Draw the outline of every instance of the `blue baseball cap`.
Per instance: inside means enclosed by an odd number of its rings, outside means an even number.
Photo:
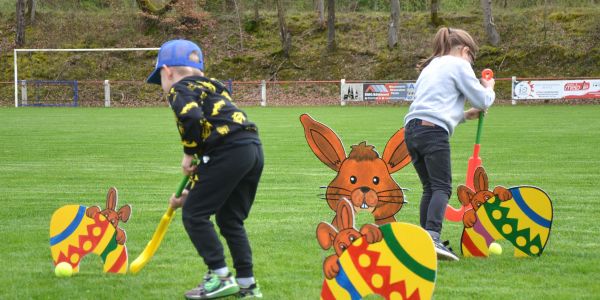
[[[187,66],[196,68],[202,71],[204,70],[204,64],[202,52],[198,45],[188,40],[172,40],[164,43],[161,47],[159,51],[155,68],[146,81],[148,83],[161,84],[161,80],[160,71],[163,66]],[[199,62],[193,61],[188,57],[195,51],[199,58]]]

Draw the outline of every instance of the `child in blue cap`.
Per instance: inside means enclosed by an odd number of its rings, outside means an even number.
[[[198,45],[188,40],[173,40],[165,43],[160,48],[155,69],[147,79],[148,83],[160,84],[176,117],[176,123],[183,147],[182,169],[184,174],[192,176],[192,180],[180,198],[172,196],[169,201],[173,208],[182,207],[183,224],[192,242],[208,267],[208,271],[199,286],[185,293],[186,299],[209,299],[237,294],[243,297],[263,297],[254,279],[251,249],[244,225],[254,200],[264,163],[263,152],[256,125],[248,120],[247,114],[234,104],[229,91],[220,81],[203,76],[204,64],[202,52]],[[217,224],[230,249],[236,274],[234,279],[226,264],[223,247],[210,219],[213,214]],[[196,157],[200,161],[196,167],[191,163]]]

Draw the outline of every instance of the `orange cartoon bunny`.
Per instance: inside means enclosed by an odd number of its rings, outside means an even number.
[[[86,216],[87,216],[93,219],[95,215],[99,213],[103,215],[112,225],[116,230],[116,242],[119,244],[124,245],[126,241],[126,234],[124,230],[118,227],[118,221],[127,222],[130,216],[131,212],[131,205],[126,205],[122,207],[117,211],[115,211],[117,204],[118,199],[117,188],[111,187],[108,192],[107,196],[106,205],[106,209],[102,210],[97,206],[93,206],[86,209]]]
[[[354,228],[354,210],[349,200],[345,198],[341,198],[337,203],[336,215],[335,220],[338,225],[337,229],[329,223],[321,222],[317,228],[317,239],[321,247],[325,250],[329,249],[333,246],[335,254],[328,256],[323,263],[323,270],[327,279],[332,279],[339,273],[339,266],[337,262],[339,256],[355,241],[363,235],[368,244],[379,242],[382,238],[382,233],[376,225],[370,224],[366,224],[362,226],[360,232]]]
[[[473,227],[477,220],[476,211],[486,202],[491,198],[497,196],[500,201],[505,201],[511,199],[512,195],[510,191],[504,187],[498,186],[494,188],[493,192],[488,190],[488,178],[484,168],[478,167],[475,171],[473,180],[475,191],[473,191],[468,187],[464,185],[460,185],[457,190],[458,197],[463,206],[471,205],[472,209],[467,209],[463,216],[464,227],[469,228]]]
[[[326,196],[327,203],[332,210],[336,210],[340,199],[345,198],[349,199],[355,211],[364,210],[369,211],[374,217],[376,224],[380,225],[396,221],[395,214],[401,209],[404,202],[404,195],[402,190],[392,177],[391,174],[401,169],[411,161],[408,151],[404,142],[404,129],[399,130],[391,137],[386,146],[381,159],[373,147],[363,142],[357,145],[353,145],[347,157],[341,141],[335,133],[325,125],[314,120],[308,114],[304,114],[299,117],[303,125],[306,139],[311,149],[318,158],[327,166],[338,173],[327,187]],[[334,227],[341,228],[335,217],[332,223]]]

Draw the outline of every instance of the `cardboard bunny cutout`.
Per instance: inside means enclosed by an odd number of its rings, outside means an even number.
[[[128,204],[115,211],[118,200],[117,188],[111,187],[107,193],[106,209],[102,210],[96,206],[88,207],[81,205],[67,205],[56,210],[52,216],[50,223],[50,245],[53,261],[55,266],[62,262],[68,262],[76,274],[79,270],[79,265],[84,256],[90,253],[94,253],[100,256],[104,263],[104,272],[126,274],[128,266],[128,255],[126,245],[126,234],[124,230],[118,227],[119,221],[127,223],[131,214],[131,208]]]
[[[317,240],[322,249],[334,249],[334,253],[325,258],[322,266],[325,277],[322,287],[321,299],[360,299],[369,295],[380,295],[385,299],[430,299],[433,294],[437,270],[437,258],[431,237],[425,230],[418,226],[404,223],[395,222],[395,214],[401,209],[404,202],[404,194],[391,175],[411,162],[404,141],[404,129],[398,130],[387,143],[382,157],[375,151],[374,147],[363,142],[352,146],[350,153],[346,155],[342,143],[336,134],[326,126],[305,114],[300,117],[308,144],[315,155],[327,166],[338,173],[327,187],[326,198],[329,207],[336,213],[331,223],[321,222],[316,229]],[[373,215],[375,224],[365,224],[358,230],[355,226],[355,213],[359,211],[366,211]]]
[[[371,235],[372,231],[366,227],[376,225],[368,224],[364,225],[359,232],[354,226],[354,213],[352,205],[348,199],[343,198],[338,203],[336,214],[337,223],[342,227],[336,228],[327,222],[321,222],[317,229],[317,240],[323,249],[335,248],[335,253],[324,259],[323,268],[325,279],[322,286],[321,299],[327,300],[336,299],[360,299],[367,296],[376,294],[381,296],[385,299],[431,299],[434,289],[437,270],[437,258],[431,237],[427,232],[418,226],[404,223],[394,222],[383,225],[376,229],[378,235]]]
[[[531,186],[520,186],[507,189],[501,186],[495,187],[493,191],[489,191],[488,179],[487,174],[483,167],[478,167],[474,174],[474,190],[464,185],[459,186],[457,193],[462,205],[471,207],[464,212],[463,219],[464,228],[461,239],[461,249],[464,256],[469,257],[489,257],[489,247],[492,242],[504,239],[510,241],[514,248],[514,256],[518,257],[531,256],[541,256],[549,238],[553,217],[553,210],[552,203],[548,195],[541,189]]]
[[[308,114],[303,114],[299,117],[304,127],[305,137],[310,148],[318,158],[327,166],[337,172],[337,176],[328,184],[326,192],[326,199],[329,206],[335,212],[340,199],[345,198],[350,201],[355,211],[363,210],[368,211],[373,215],[375,223],[380,225],[396,221],[395,214],[400,211],[404,202],[404,195],[400,186],[396,183],[391,174],[398,171],[408,164],[411,160],[404,142],[404,129],[397,131],[387,143],[382,157],[375,151],[374,147],[363,142],[357,145],[353,145],[347,157],[342,143],[338,136],[327,126],[314,120]],[[335,217],[332,223],[334,227],[339,228]]]

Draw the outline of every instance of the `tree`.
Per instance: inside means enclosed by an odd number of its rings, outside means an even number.
[[[324,0],[317,0],[315,1],[316,7],[314,8],[316,8],[318,15],[318,21],[319,27],[324,28],[325,28],[325,24],[324,7]]]
[[[488,38],[488,40],[492,45],[497,46],[500,41],[500,37],[496,29],[493,18],[492,13],[492,7],[491,0],[481,0],[481,4],[483,9],[484,19],[484,25]]]
[[[443,22],[439,16],[438,14],[440,6],[440,0],[431,0],[431,23],[436,26],[438,26],[443,24]]]
[[[27,3],[27,11],[26,15],[29,16],[30,20],[30,23],[34,23],[35,21],[35,17],[36,1],[34,0],[28,0]]]
[[[16,35],[15,42],[17,47],[20,47],[24,45],[25,41],[25,0],[17,0],[16,5]]]
[[[390,23],[388,29],[388,46],[390,49],[394,47],[398,44],[399,19],[400,9],[400,4],[399,0],[391,0],[391,8]]]
[[[237,23],[239,31],[240,47],[241,51],[242,50],[244,49],[243,42],[243,31],[241,21],[241,14],[243,14],[243,8],[239,7],[243,4],[239,0],[239,4],[237,0],[233,0],[234,6],[235,6]]]
[[[257,25],[260,20],[259,9],[260,0],[254,0],[254,21]]]
[[[277,8],[278,18],[280,33],[282,44],[282,49],[285,57],[289,57],[291,46],[291,35],[287,27],[285,16],[285,10],[282,3],[282,0],[276,0],[276,4]]]
[[[330,53],[336,50],[335,31],[335,0],[328,0],[328,12],[327,29],[328,33],[327,38],[327,49]]]

